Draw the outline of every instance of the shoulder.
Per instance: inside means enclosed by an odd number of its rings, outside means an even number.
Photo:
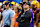
[[[28,10],[32,13],[34,12],[30,9]]]
[[[32,13],[30,11],[26,11],[25,13]]]
[[[2,11],[5,12],[7,10]]]
[[[13,16],[17,17],[17,14],[16,14]]]
[[[31,14],[30,10],[29,12],[28,10],[27,14]]]
[[[29,10],[28,13],[31,13]]]
[[[9,10],[11,14],[12,13],[15,12],[11,9]]]
[[[14,12],[11,8],[10,11],[11,13]]]

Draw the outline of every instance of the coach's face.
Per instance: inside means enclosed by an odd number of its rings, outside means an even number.
[[[25,10],[26,12],[29,7],[29,5],[24,6],[26,5],[22,6],[24,7],[24,12]]]

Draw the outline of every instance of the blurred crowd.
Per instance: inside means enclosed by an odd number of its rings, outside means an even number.
[[[40,27],[40,3],[37,1],[33,1],[21,2],[19,4],[13,1],[12,2],[6,1],[2,2],[0,2],[0,27]]]

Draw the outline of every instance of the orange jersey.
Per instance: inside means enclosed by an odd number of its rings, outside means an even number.
[[[17,27],[19,23],[17,22],[16,21],[16,20],[18,16],[16,13],[14,17],[15,21],[14,27]]]

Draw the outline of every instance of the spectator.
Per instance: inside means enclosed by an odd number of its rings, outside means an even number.
[[[11,7],[12,11],[13,10],[15,16],[14,6],[16,5],[15,2],[11,2],[10,6],[11,4]]]
[[[14,6],[15,13],[14,20],[15,18],[15,23],[14,27],[18,27],[19,23],[17,22],[16,21],[16,20],[19,15],[19,11],[17,6]]]
[[[30,2],[27,2],[27,3],[29,6],[29,12],[30,10],[32,17],[31,15],[31,20],[30,27],[34,27],[34,23],[33,12],[30,8],[31,5]]]
[[[1,26],[4,27],[13,27],[14,25],[14,13],[10,8],[9,3],[10,5],[10,2],[6,2],[5,4],[6,10],[3,11],[3,17]]]

